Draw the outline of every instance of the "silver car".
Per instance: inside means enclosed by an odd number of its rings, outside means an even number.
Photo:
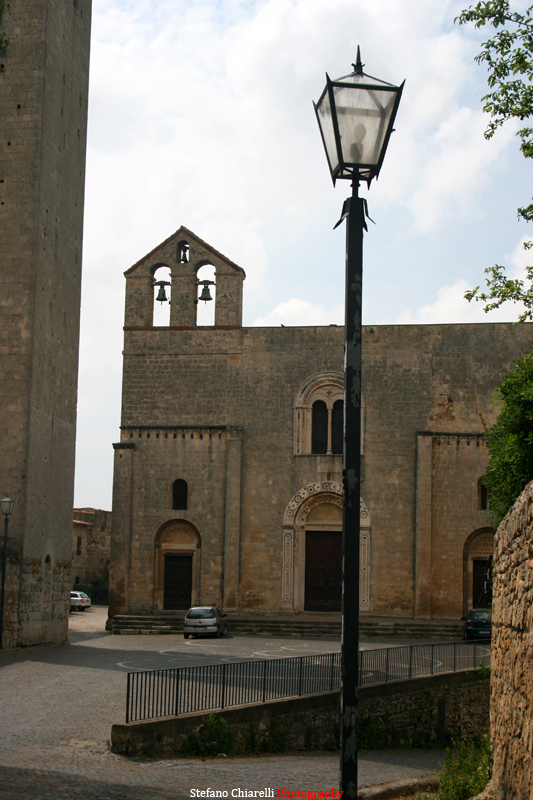
[[[228,632],[228,628],[224,619],[227,615],[222,613],[219,608],[212,606],[197,606],[189,609],[185,616],[183,628],[184,638],[187,639],[191,636],[196,637],[203,634],[210,634],[218,638],[221,636],[226,636]]]
[[[83,611],[91,607],[91,600],[85,592],[70,591],[70,611]]]

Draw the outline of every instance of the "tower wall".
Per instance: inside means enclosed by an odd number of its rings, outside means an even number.
[[[0,260],[2,285],[0,295],[0,433],[3,453],[0,462],[0,491],[16,501],[9,527],[9,561],[4,628],[4,646],[56,643],[66,640],[69,602],[82,245],[91,0],[12,0],[6,5],[1,27],[10,41],[0,57],[0,118],[3,122],[0,143]]]

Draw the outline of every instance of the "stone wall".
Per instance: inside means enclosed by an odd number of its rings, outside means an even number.
[[[99,509],[85,508],[75,509],[73,511],[72,559],[71,576],[72,589],[78,583],[86,583],[101,582],[104,574],[108,567],[110,552],[111,512]],[[78,539],[82,540],[78,549]]]
[[[9,525],[10,551],[18,553],[16,560],[10,559],[10,581],[16,584],[7,602],[5,647],[66,641],[69,605],[77,386],[79,323],[91,0],[11,0],[5,6],[1,30],[10,41],[0,57],[0,117],[3,126],[0,147],[0,433],[2,440],[0,491],[16,501]]]
[[[470,738],[488,730],[489,704],[489,680],[479,676],[474,670],[361,687],[359,691],[360,715],[359,748],[425,746],[439,740]],[[235,732],[236,746],[240,752],[246,752],[271,736],[282,735],[289,750],[319,749],[337,749],[340,693],[336,691],[299,698],[289,698],[258,705],[250,705],[213,712],[225,719]],[[177,717],[136,723],[112,725],[111,751],[128,756],[168,756],[179,754],[188,734],[207,720],[208,714],[196,713]]]
[[[491,732],[494,762],[492,788],[499,800],[530,800],[533,789],[533,671],[532,667],[533,645],[532,637],[533,623],[533,481],[525,489],[498,528],[495,541],[495,572],[493,590],[493,623],[491,701]]]

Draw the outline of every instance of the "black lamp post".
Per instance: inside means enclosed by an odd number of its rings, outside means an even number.
[[[352,197],[345,201],[341,219],[347,219],[346,258],[345,322],[344,446],[343,453],[344,502],[343,507],[343,581],[341,679],[341,725],[340,787],[346,798],[357,798],[357,789],[359,634],[359,582],[361,451],[361,405],[362,275],[363,231],[366,227],[366,201],[358,196],[359,182],[364,179],[369,187],[373,178],[378,176],[393,126],[403,87],[395,86],[364,74],[359,49],[352,74],[333,81],[326,74],[327,84],[318,102],[314,106],[333,182],[339,179],[352,180]]]
[[[8,497],[4,497],[0,502],[0,508],[5,517],[4,534],[3,562],[2,575],[2,594],[0,610],[0,649],[4,648],[3,647],[4,611],[5,605],[6,570],[7,566],[7,550],[8,528],[9,517],[13,509],[14,503],[15,502]]]

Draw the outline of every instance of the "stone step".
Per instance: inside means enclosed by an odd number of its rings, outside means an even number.
[[[275,636],[297,636],[313,638],[339,638],[341,634],[341,624],[339,620],[328,621],[290,618],[283,619],[267,618],[251,618],[228,617],[228,626],[231,633],[244,635]],[[367,619],[361,618],[360,623],[360,635],[367,637],[422,638],[440,640],[459,640],[462,635],[462,623],[458,621],[438,620],[417,621],[399,618],[393,620]],[[122,635],[171,634],[181,634],[183,630],[183,617],[118,615],[113,618],[113,633]]]

